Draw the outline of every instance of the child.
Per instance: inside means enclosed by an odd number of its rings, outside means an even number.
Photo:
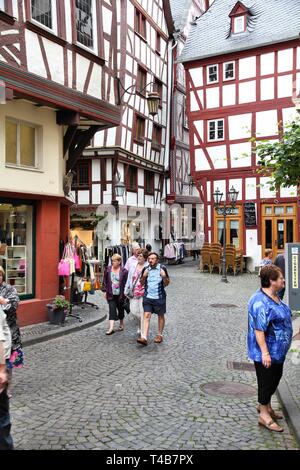
[[[265,257],[261,260],[260,265],[259,274],[257,275],[260,275],[261,268],[268,265],[272,265],[273,263],[272,259],[273,257],[273,253],[272,249],[266,249],[265,252]]]

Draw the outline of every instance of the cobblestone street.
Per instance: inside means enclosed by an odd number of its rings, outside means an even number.
[[[258,449],[296,449],[297,445],[286,423],[282,435],[258,427],[256,408],[256,381],[254,372],[237,370],[228,367],[227,361],[247,362],[246,340],[247,324],[246,302],[258,285],[257,275],[230,276],[228,285],[221,284],[219,276],[199,273],[196,266],[187,265],[169,267],[171,283],[168,289],[168,311],[164,342],[159,345],[152,343],[157,327],[156,317],[151,320],[151,342],[146,348],[136,344],[136,326],[130,314],[126,320],[125,331],[106,337],[107,322],[57,339],[25,348],[25,368],[14,373],[14,385],[11,411],[13,422],[12,432],[17,449]],[[206,383],[221,381],[239,383],[254,387],[252,396],[212,396],[202,389]],[[237,307],[213,308],[211,304],[233,304]],[[280,404],[274,403],[276,409]]]

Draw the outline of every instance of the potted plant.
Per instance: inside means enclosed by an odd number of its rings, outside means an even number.
[[[67,312],[68,313],[70,306],[70,302],[64,298],[66,297],[58,294],[53,301],[49,304],[47,304],[48,316],[49,322],[52,324],[56,324],[56,325],[64,323]]]

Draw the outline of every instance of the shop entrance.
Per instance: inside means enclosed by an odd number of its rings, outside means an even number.
[[[296,212],[296,204],[266,204],[262,206],[262,257],[264,257],[264,251],[269,248],[273,250],[274,259],[279,253],[284,253],[286,243],[291,243],[295,242],[297,237]]]

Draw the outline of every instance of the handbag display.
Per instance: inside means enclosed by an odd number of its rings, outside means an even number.
[[[83,291],[86,292],[90,292],[92,289],[92,285],[91,281],[85,280],[84,279]]]

